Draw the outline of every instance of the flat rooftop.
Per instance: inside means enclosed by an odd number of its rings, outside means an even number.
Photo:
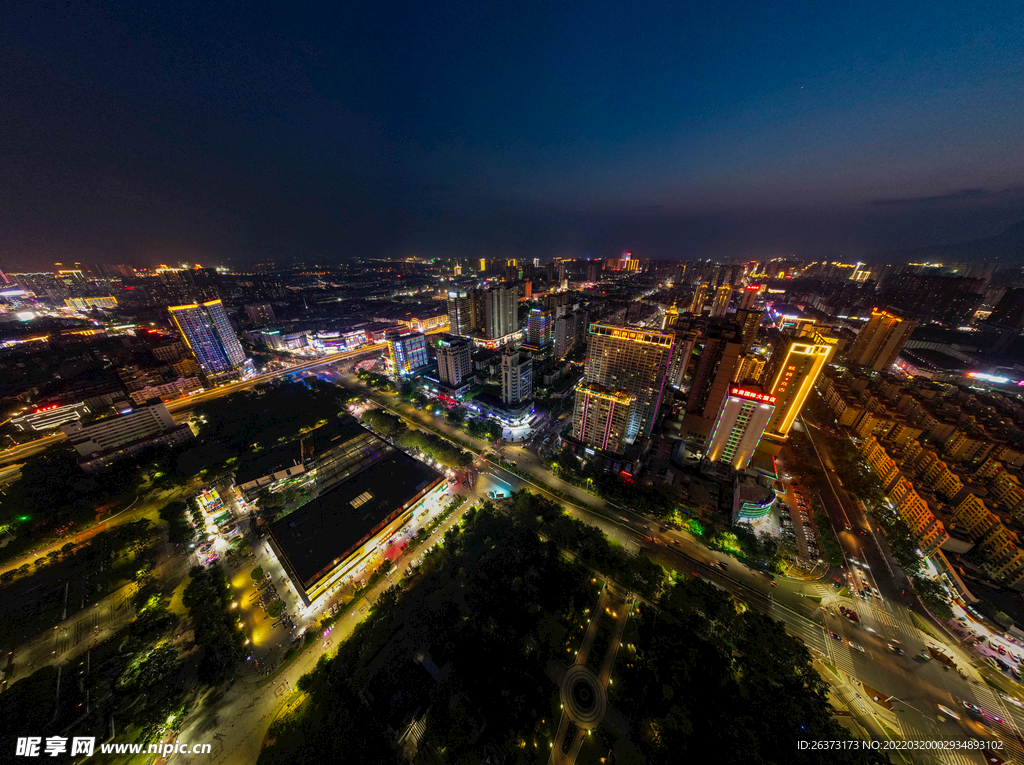
[[[309,588],[373,535],[377,527],[388,521],[443,477],[435,470],[381,441],[385,449],[366,467],[300,508],[270,525],[269,530],[287,565],[305,588]]]

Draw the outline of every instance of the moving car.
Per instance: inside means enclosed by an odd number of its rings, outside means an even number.
[[[830,631],[829,633],[831,637],[835,640],[839,642],[844,642],[842,637],[840,637],[837,633]]]
[[[863,653],[866,652],[862,646],[857,643],[851,641],[847,644],[853,649]]]

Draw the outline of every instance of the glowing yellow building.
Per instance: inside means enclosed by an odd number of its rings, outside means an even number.
[[[786,440],[792,425],[835,347],[818,334],[810,330],[805,330],[802,336],[784,336],[776,347],[766,367],[762,381],[771,395],[776,398],[776,408],[767,426],[765,436],[775,440]]]

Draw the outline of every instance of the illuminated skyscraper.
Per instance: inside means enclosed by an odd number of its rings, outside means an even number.
[[[426,366],[429,361],[427,353],[425,336],[419,332],[403,333],[403,330],[394,329],[386,331],[385,336],[392,373],[397,377],[410,374]]]
[[[231,375],[243,375],[252,372],[252,362],[246,358],[238,337],[230,323],[220,299],[167,308],[182,338],[190,349],[204,376],[209,380]]]
[[[463,290],[448,290],[448,306],[449,332],[454,335],[466,336],[474,329],[472,296],[471,291]]]
[[[739,307],[742,309],[752,309],[761,290],[761,284],[752,284],[745,287],[742,294]]]
[[[626,443],[632,443],[636,438],[648,436],[656,419],[662,398],[675,336],[671,333],[643,330],[632,327],[593,323],[589,329],[583,383],[596,383],[608,390],[629,392],[636,395],[636,402],[626,434]],[[579,423],[574,422],[574,431],[579,431]]]
[[[527,343],[531,348],[540,349],[548,345],[552,339],[554,324],[552,310],[537,307],[530,310],[527,322]]]
[[[711,314],[713,318],[720,318],[726,316],[728,309],[732,291],[732,286],[728,284],[724,284],[717,288],[712,304],[712,310]]]
[[[905,319],[886,311],[875,308],[868,323],[861,329],[846,355],[852,365],[866,367],[875,371],[882,371],[890,368],[918,324],[917,320]]]
[[[703,306],[707,297],[709,287],[705,282],[697,286],[697,287],[689,309],[691,314],[692,313],[699,316],[703,308]]]
[[[718,412],[705,456],[709,461],[729,464],[735,470],[742,470],[747,466],[756,449],[775,410],[776,397],[764,392],[760,385],[742,385],[737,383],[731,386]]]
[[[519,330],[518,317],[518,287],[514,286],[493,288],[483,292],[484,308],[483,314],[485,331],[487,339],[498,339],[503,338]]]
[[[785,440],[795,420],[834,348],[813,330],[806,329],[803,336],[784,336],[774,350],[765,368],[762,381],[769,393],[776,398],[776,408],[765,432],[769,437],[776,440]]]
[[[637,395],[626,390],[610,390],[597,383],[581,383],[575,391],[572,437],[593,448],[615,453],[622,453],[625,447],[627,431],[636,406]]]

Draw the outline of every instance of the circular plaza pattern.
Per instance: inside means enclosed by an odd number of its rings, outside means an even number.
[[[560,695],[564,710],[571,720],[583,730],[594,730],[603,719],[607,706],[606,690],[600,686],[597,675],[586,665],[575,664],[565,672],[560,688]]]

